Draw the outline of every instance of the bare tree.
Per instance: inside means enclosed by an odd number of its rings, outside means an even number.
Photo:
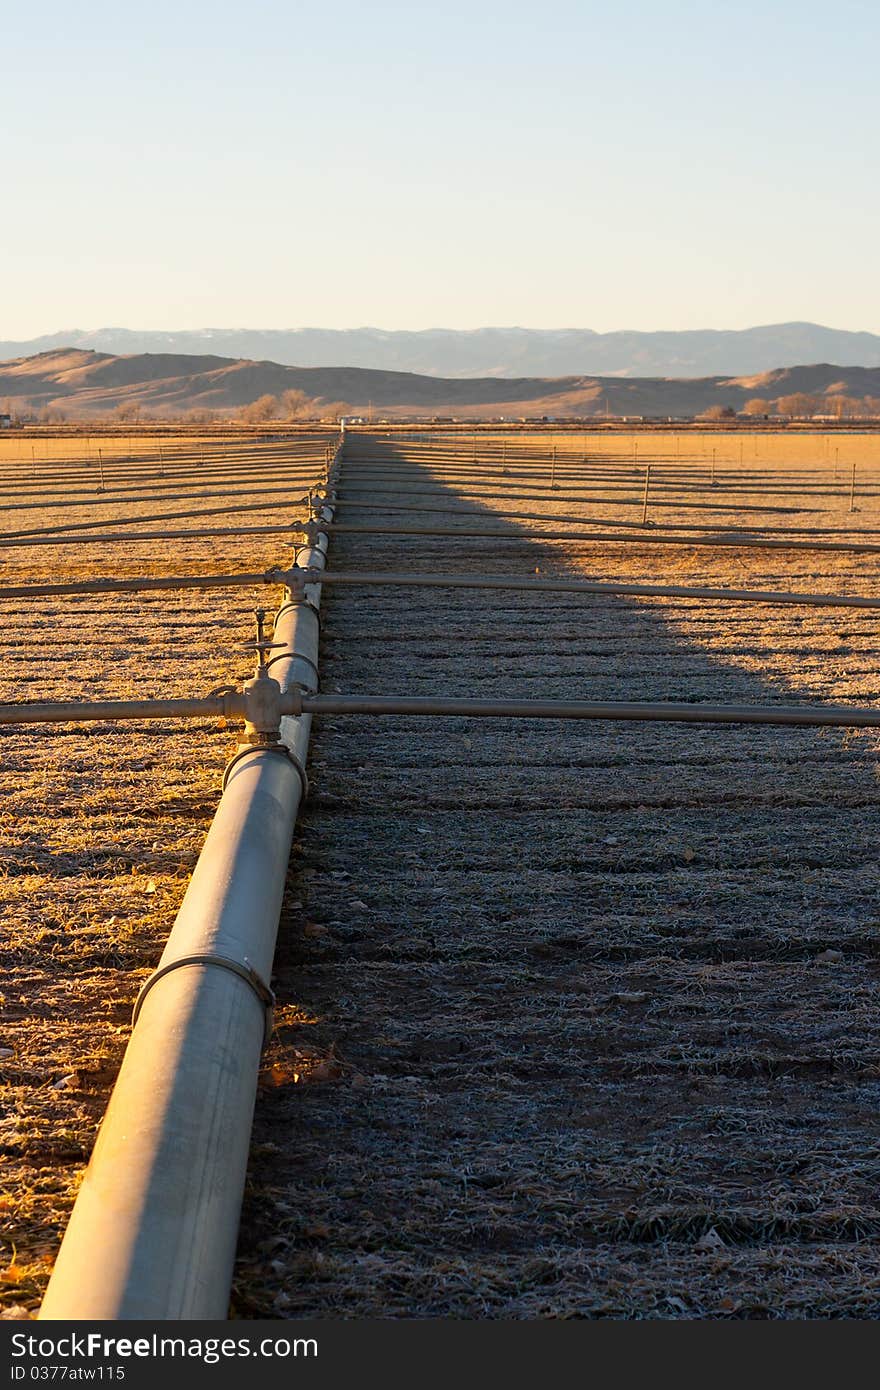
[[[812,415],[821,408],[821,403],[817,397],[801,392],[778,397],[775,403],[777,413],[793,417],[800,417]]]
[[[289,420],[299,419],[314,413],[315,401],[303,391],[291,388],[281,393],[280,400],[280,410],[283,417]]]
[[[344,416],[355,413],[354,408],[350,403],[340,400],[316,403],[318,407],[322,421],[330,421],[335,422]]]
[[[838,419],[865,414],[865,400],[838,393],[825,398],[825,404],[829,412],[835,414]]]
[[[768,415],[771,411],[772,407],[770,399],[760,398],[755,397],[748,400],[743,407],[743,413],[750,416],[757,416]]]
[[[277,397],[270,394],[265,394],[254,401],[244,406],[240,412],[240,418],[247,423],[256,424],[263,423],[276,418],[279,413],[280,405]]]

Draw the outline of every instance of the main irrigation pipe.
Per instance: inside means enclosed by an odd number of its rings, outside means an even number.
[[[70,1320],[217,1320],[226,1318],[261,1050],[269,1030],[270,975],[294,824],[305,782],[303,766],[309,721],[286,719],[280,731],[291,756],[264,746],[245,745],[227,768],[223,795],[157,970],[140,990],[131,1039],[41,1309],[40,1318]],[[286,666],[313,669],[317,658],[317,624],[291,616],[285,629],[303,648]],[[309,553],[310,567],[322,567],[327,538]],[[316,604],[321,590],[314,584],[308,597]]]

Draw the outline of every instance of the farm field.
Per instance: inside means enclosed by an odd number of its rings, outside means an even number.
[[[880,915],[878,730],[332,715],[314,721],[310,798],[299,821],[276,959],[276,1033],[264,1058],[231,1306],[235,1317],[876,1317],[880,1311],[876,1143]],[[880,543],[880,435],[766,433],[456,433],[349,431],[329,552],[329,570],[484,574],[880,596],[877,565]],[[236,731],[194,721],[179,725],[0,728],[0,886],[4,980],[0,1037],[4,1190],[0,1199],[0,1295],[8,1308],[35,1312],[124,1049],[133,998],[158,958],[210,821]],[[343,693],[880,706],[875,611],[628,595],[329,585],[323,593],[322,690]],[[104,456],[106,492],[96,493],[93,453],[55,439],[46,459],[11,453],[22,442],[0,440],[0,586],[141,574],[260,571],[290,559],[292,534],[191,535],[200,529],[289,524],[305,491],[320,478],[332,435],[316,431],[295,440],[178,441],[159,459],[146,439]],[[5,599],[1,701],[203,694],[247,674],[253,608],[278,589]],[[12,546],[10,532],[136,519],[122,540]],[[792,549],[736,544],[757,532]],[[215,514],[215,507],[261,504],[267,511]],[[191,534],[137,540],[162,528]]]
[[[36,1305],[125,1048],[134,995],[158,958],[216,806],[224,763],[237,744],[237,732],[207,721],[129,725],[53,725],[0,730],[0,890],[3,928],[2,1073],[2,1296],[9,1304]],[[163,448],[160,478],[152,442],[126,439],[115,465],[106,467],[106,494],[97,494],[91,461],[85,478],[78,465],[80,440],[55,440],[34,481],[10,460],[0,486],[0,532],[115,522],[176,512],[189,513],[174,520],[126,526],[123,541],[100,543],[81,531],[73,544],[3,547],[0,585],[181,573],[260,571],[292,556],[289,535],[194,535],[199,529],[262,525],[286,528],[301,509],[293,505],[322,474],[329,436],[311,433],[296,444],[204,444],[187,436]],[[3,601],[2,700],[202,695],[249,674],[253,663],[244,646],[253,636],[253,608],[281,590],[262,587]],[[257,500],[263,511],[214,515],[215,508],[250,506]],[[138,540],[136,531],[181,531],[165,540]]]

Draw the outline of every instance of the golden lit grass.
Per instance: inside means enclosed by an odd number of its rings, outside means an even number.
[[[140,983],[159,957],[216,804],[224,762],[235,745],[235,731],[204,722],[134,726],[0,728],[0,902],[4,983],[0,1003],[0,1130],[4,1153],[0,1208],[0,1304],[34,1309],[37,1305],[125,1046],[132,1003]],[[273,604],[279,591],[263,587],[253,590],[98,596],[0,602],[3,625],[0,700],[198,695],[249,674],[253,607]],[[5,551],[0,562],[0,584],[148,574],[259,570],[290,559],[289,540],[279,537],[226,537],[110,545],[93,543]],[[205,487],[192,461],[191,480],[174,491],[203,490],[207,495],[166,505],[159,491],[145,501],[58,509],[40,505],[5,513],[2,529],[125,516],[219,504],[226,494],[222,478]],[[251,467],[251,495],[258,501],[264,449],[234,441],[227,459]],[[316,481],[324,449],[308,448],[296,456],[311,459],[307,470]],[[242,524],[268,523],[272,516],[244,514]],[[235,526],[236,517],[212,517],[208,524]],[[173,523],[183,530],[200,526],[197,517]],[[60,451],[79,441],[52,441]],[[290,496],[301,496],[300,484],[290,483]]]
[[[835,449],[841,460],[855,456],[858,460],[880,464],[880,433],[876,429],[828,430],[775,430],[770,426],[753,430],[743,426],[720,431],[701,425],[695,428],[628,430],[621,427],[580,431],[576,428],[557,432],[550,430],[530,434],[525,430],[482,430],[476,434],[478,458],[482,441],[489,441],[496,453],[506,440],[512,460],[518,451],[550,454],[555,446],[558,456],[593,459],[605,457],[628,462],[636,455],[669,461],[710,460],[714,451],[718,461],[759,467],[800,466],[818,470],[828,463],[833,467]],[[474,436],[465,430],[458,435],[444,435],[438,430],[434,438],[457,444],[465,459],[472,453]]]
[[[137,461],[162,461],[209,459],[216,455],[227,460],[250,456],[257,448],[256,439],[266,451],[284,452],[292,445],[297,448],[316,441],[327,444],[333,432],[312,427],[305,429],[290,425],[261,427],[257,432],[239,428],[227,438],[217,431],[186,430],[178,434],[165,430],[138,431],[137,426],[108,429],[98,426],[90,433],[86,424],[79,424],[75,433],[55,428],[0,431],[0,472],[13,465],[20,465],[26,470],[35,463],[40,465],[97,463],[99,450],[107,463],[122,464]]]

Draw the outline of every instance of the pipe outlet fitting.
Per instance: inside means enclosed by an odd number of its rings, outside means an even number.
[[[247,743],[276,743],[280,737],[281,703],[281,688],[277,681],[265,674],[258,674],[255,678],[244,684],[245,724],[244,738]]]
[[[288,592],[287,602],[303,602],[305,598],[305,587],[307,582],[308,570],[295,564],[292,568],[285,572],[283,581]]]

